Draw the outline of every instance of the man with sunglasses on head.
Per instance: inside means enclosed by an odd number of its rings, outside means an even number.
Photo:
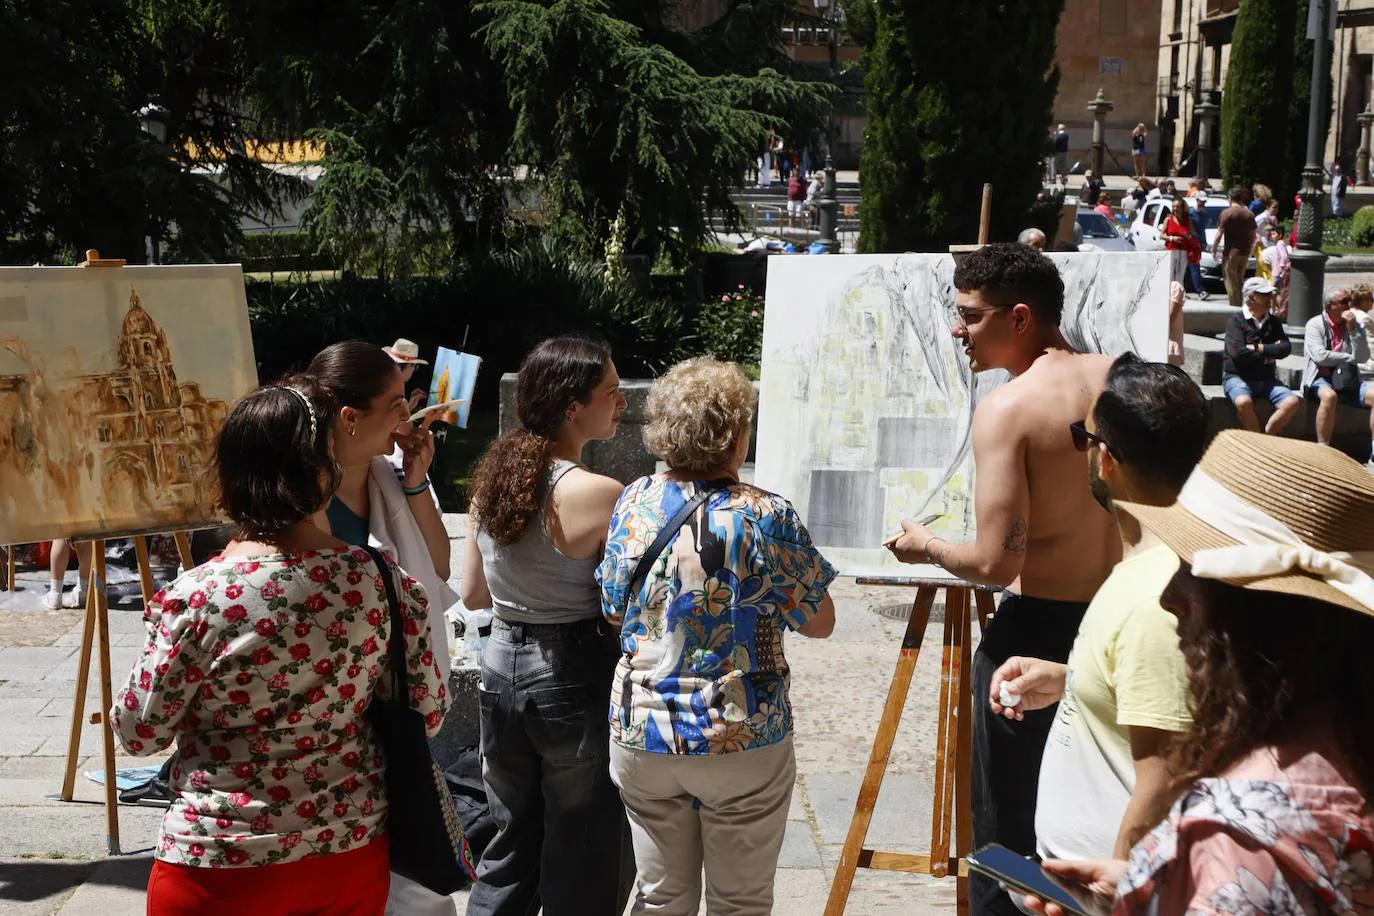
[[[1190,726],[1186,662],[1179,648],[1176,617],[1161,608],[1159,597],[1179,566],[1176,554],[1128,516],[1114,514],[1116,501],[1162,506],[1172,505],[1209,442],[1206,397],[1181,369],[1126,354],[1115,360],[1102,392],[1087,419],[1070,427],[1077,447],[1088,453],[1091,494],[1116,517],[1124,555],[1088,606],[1067,663],[1019,655],[1006,660],[993,675],[990,694],[975,694],[975,700],[1011,721],[1058,703],[1040,770],[1035,825],[1037,852],[1040,857],[1075,860],[1125,858],[1133,845],[1163,818],[1176,795],[1164,757],[1171,739]]]
[[[971,253],[958,263],[954,273],[956,319],[952,330],[976,372],[1005,368],[1013,377],[978,403],[972,422],[975,486],[976,540],[951,544],[914,521],[903,521],[904,534],[890,548],[900,561],[937,564],[960,579],[1008,588],[973,658],[974,697],[987,696],[995,669],[1014,654],[1065,662],[1088,603],[1121,555],[1112,519],[1089,494],[1087,456],[1076,450],[1068,426],[1088,414],[1112,363],[1111,357],[1074,352],[1060,331],[1065,286],[1057,269],[1048,257],[1020,244],[992,244]],[[1006,719],[978,703],[972,722],[973,847],[996,842],[1027,856],[1035,852],[1035,798],[1041,758],[1054,710],[1033,711],[1018,721]],[[972,914],[1019,913],[995,881],[972,875],[969,900]]]

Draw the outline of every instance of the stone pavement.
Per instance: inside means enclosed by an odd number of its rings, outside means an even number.
[[[0,915],[129,916],[145,912],[144,886],[162,809],[123,805],[119,809],[123,856],[107,858],[101,786],[79,774],[74,804],[54,800],[61,787],[81,630],[80,611],[37,612],[43,577],[24,574],[17,594],[0,593]],[[822,642],[789,636],[786,652],[793,666],[792,699],[796,712],[797,784],[776,879],[775,914],[818,916],[822,912],[905,626],[903,615],[914,597],[913,589],[860,586],[845,578],[833,588],[839,620],[834,636]],[[936,606],[867,845],[889,851],[922,852],[928,845],[942,619]],[[847,912],[864,916],[920,916],[954,911],[954,881],[860,870]],[[141,614],[133,609],[111,611],[112,669],[116,686],[123,681],[143,641]],[[82,728],[80,773],[100,768],[100,726]],[[87,713],[98,708],[98,680],[91,677]],[[147,765],[158,760],[119,757],[117,766]],[[459,912],[467,894],[457,894]]]

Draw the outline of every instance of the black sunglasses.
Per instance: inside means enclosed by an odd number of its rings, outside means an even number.
[[[1086,429],[1085,420],[1072,423],[1069,427],[1075,449],[1080,452],[1087,452],[1091,442],[1099,443],[1104,446],[1114,459],[1121,461],[1120,456],[1109,442],[1104,438],[1091,432]]]

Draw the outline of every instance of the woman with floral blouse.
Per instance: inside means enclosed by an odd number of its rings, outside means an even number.
[[[654,383],[647,402],[646,444],[668,464],[668,471],[636,481],[622,492],[612,517],[605,557],[598,570],[604,615],[620,626],[622,654],[611,688],[611,772],[628,810],[639,877],[633,912],[697,913],[704,865],[709,913],[771,913],[775,872],[795,777],[788,665],[783,650],[786,631],[824,638],[834,629],[834,607],[826,589],[837,573],[815,549],[794,508],[782,497],[736,481],[748,449],[755,393],[738,366],[700,357],[679,364]],[[706,486],[715,491],[673,536],[636,588],[628,588],[637,563],[669,520]]]
[[[374,694],[391,684],[387,648],[391,629],[384,575],[393,578],[405,619],[410,703],[425,716],[431,735],[439,729],[446,706],[446,688],[429,647],[426,597],[420,586],[389,561],[379,570],[368,553],[322,532],[308,521],[336,489],[339,471],[329,452],[338,406],[307,376],[248,394],[231,412],[217,441],[218,501],[239,535],[219,556],[185,574],[156,596],[148,609],[149,641],[111,711],[111,723],[124,747],[135,756],[159,753],[175,743],[180,759],[172,771],[173,801],[163,821],[148,887],[148,914],[225,914],[262,913],[381,914],[389,887],[384,758],[364,715]]]

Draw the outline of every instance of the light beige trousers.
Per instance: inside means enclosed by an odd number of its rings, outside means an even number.
[[[772,911],[775,874],[796,774],[794,746],[790,735],[784,742],[753,750],[707,756],[684,756],[629,750],[611,741],[610,762],[612,780],[620,789],[628,815],[638,873],[632,913],[660,916],[692,916],[700,911],[703,866],[705,871],[706,909],[708,916],[768,916]]]

